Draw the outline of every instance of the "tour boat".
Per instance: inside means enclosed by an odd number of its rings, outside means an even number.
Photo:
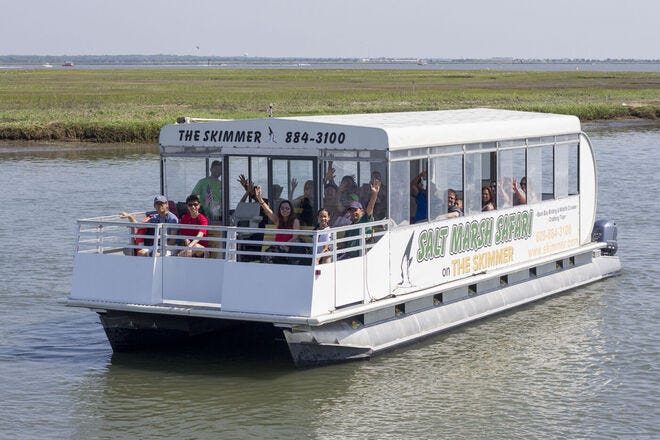
[[[181,229],[190,225],[128,222],[114,213],[78,221],[71,294],[63,301],[70,306],[89,308],[99,316],[113,350],[122,351],[190,343],[201,337],[231,338],[249,334],[286,343],[296,367],[367,358],[427,338],[440,332],[620,273],[615,222],[596,219],[597,178],[593,147],[576,116],[488,109],[223,120],[183,118],[160,129],[160,189],[174,214],[181,216],[186,210],[185,201],[199,180],[208,177],[212,166],[222,166],[216,210],[210,213],[203,259],[176,256],[183,249]],[[327,207],[341,220],[343,208],[359,203],[366,212],[374,194],[373,222],[339,223],[327,230],[315,230],[309,218],[299,230],[277,230],[266,224],[261,204],[243,198],[245,190],[236,180],[241,174],[260,187],[274,212],[280,200],[289,199],[302,220],[301,201],[307,201],[307,211]],[[276,234],[294,234],[287,252],[277,247]],[[149,216],[152,198],[133,214],[138,221]],[[209,191],[198,191],[202,204],[209,201]],[[135,256],[136,250],[148,248],[148,256]]]

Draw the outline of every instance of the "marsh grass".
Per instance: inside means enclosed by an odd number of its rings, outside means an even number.
[[[660,73],[612,72],[518,72],[415,70],[296,70],[106,69],[0,71],[0,139],[77,140],[104,142],[153,142],[157,140],[160,127],[182,116],[218,118],[266,117],[269,103],[273,103],[275,116],[428,110],[485,107],[571,114],[587,120],[633,117],[652,119],[660,117]]]

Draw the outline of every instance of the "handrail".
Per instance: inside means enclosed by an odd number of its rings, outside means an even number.
[[[232,261],[256,261],[267,262],[279,257],[302,264],[313,265],[321,257],[331,256],[332,261],[364,254],[389,230],[389,219],[372,222],[336,227],[325,230],[298,230],[209,225],[203,227],[210,233],[201,239],[209,244],[205,250],[208,254],[212,253],[214,258]],[[182,245],[182,240],[190,237],[179,233],[179,229],[191,229],[191,225],[181,224],[134,223],[124,221],[116,215],[82,219],[78,220],[75,253],[107,254],[120,254],[132,256],[137,249],[149,249],[149,255],[153,258],[175,256],[179,251],[191,249]],[[283,234],[292,234],[302,240],[294,242],[277,242],[262,236],[259,240],[258,234],[268,235]],[[330,250],[326,252],[318,252],[318,248],[329,244]],[[330,240],[319,242],[320,235],[328,235]],[[139,229],[152,230],[152,233],[139,233]],[[144,212],[133,213],[134,217],[144,216]],[[150,240],[154,242],[146,246],[142,240]],[[346,237],[347,231],[357,231]],[[287,246],[286,252],[282,246]]]

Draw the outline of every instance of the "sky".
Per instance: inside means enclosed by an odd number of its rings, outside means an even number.
[[[491,58],[495,57],[532,58],[581,58],[596,59],[617,58],[660,59],[660,0],[372,0],[236,0],[106,0],[0,0],[0,55],[142,55],[165,54],[175,55],[325,58]]]

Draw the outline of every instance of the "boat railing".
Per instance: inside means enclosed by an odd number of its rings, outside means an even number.
[[[291,316],[314,316],[352,304],[363,303],[373,300],[372,292],[390,292],[388,277],[383,276],[389,265],[389,220],[363,223],[324,230],[289,230],[211,225],[206,227],[205,248],[185,247],[183,229],[198,228],[190,225],[129,222],[116,216],[79,219],[71,298],[86,301],[149,305],[167,305],[220,308],[227,312]],[[277,234],[292,234],[295,241],[279,242]],[[202,256],[198,258],[177,255],[183,250],[194,250],[183,255]],[[144,212],[131,214],[136,218],[143,218]]]
[[[208,235],[200,239],[206,243],[206,248],[195,248],[206,258],[214,258],[228,261],[312,265],[322,260],[339,261],[366,254],[388,230],[389,224],[388,219],[374,222],[350,225],[323,230],[283,230],[271,228],[259,228],[205,225]],[[139,249],[146,249],[148,256],[153,258],[178,256],[179,252],[193,249],[184,245],[184,240],[192,237],[181,233],[181,229],[191,229],[191,225],[179,224],[137,223],[127,222],[117,216],[105,216],[78,220],[78,229],[76,243],[76,253],[136,256]],[[276,242],[276,234],[292,234],[296,238],[288,242]],[[144,211],[131,214],[138,218],[145,215]],[[329,251],[322,251],[327,244]]]

